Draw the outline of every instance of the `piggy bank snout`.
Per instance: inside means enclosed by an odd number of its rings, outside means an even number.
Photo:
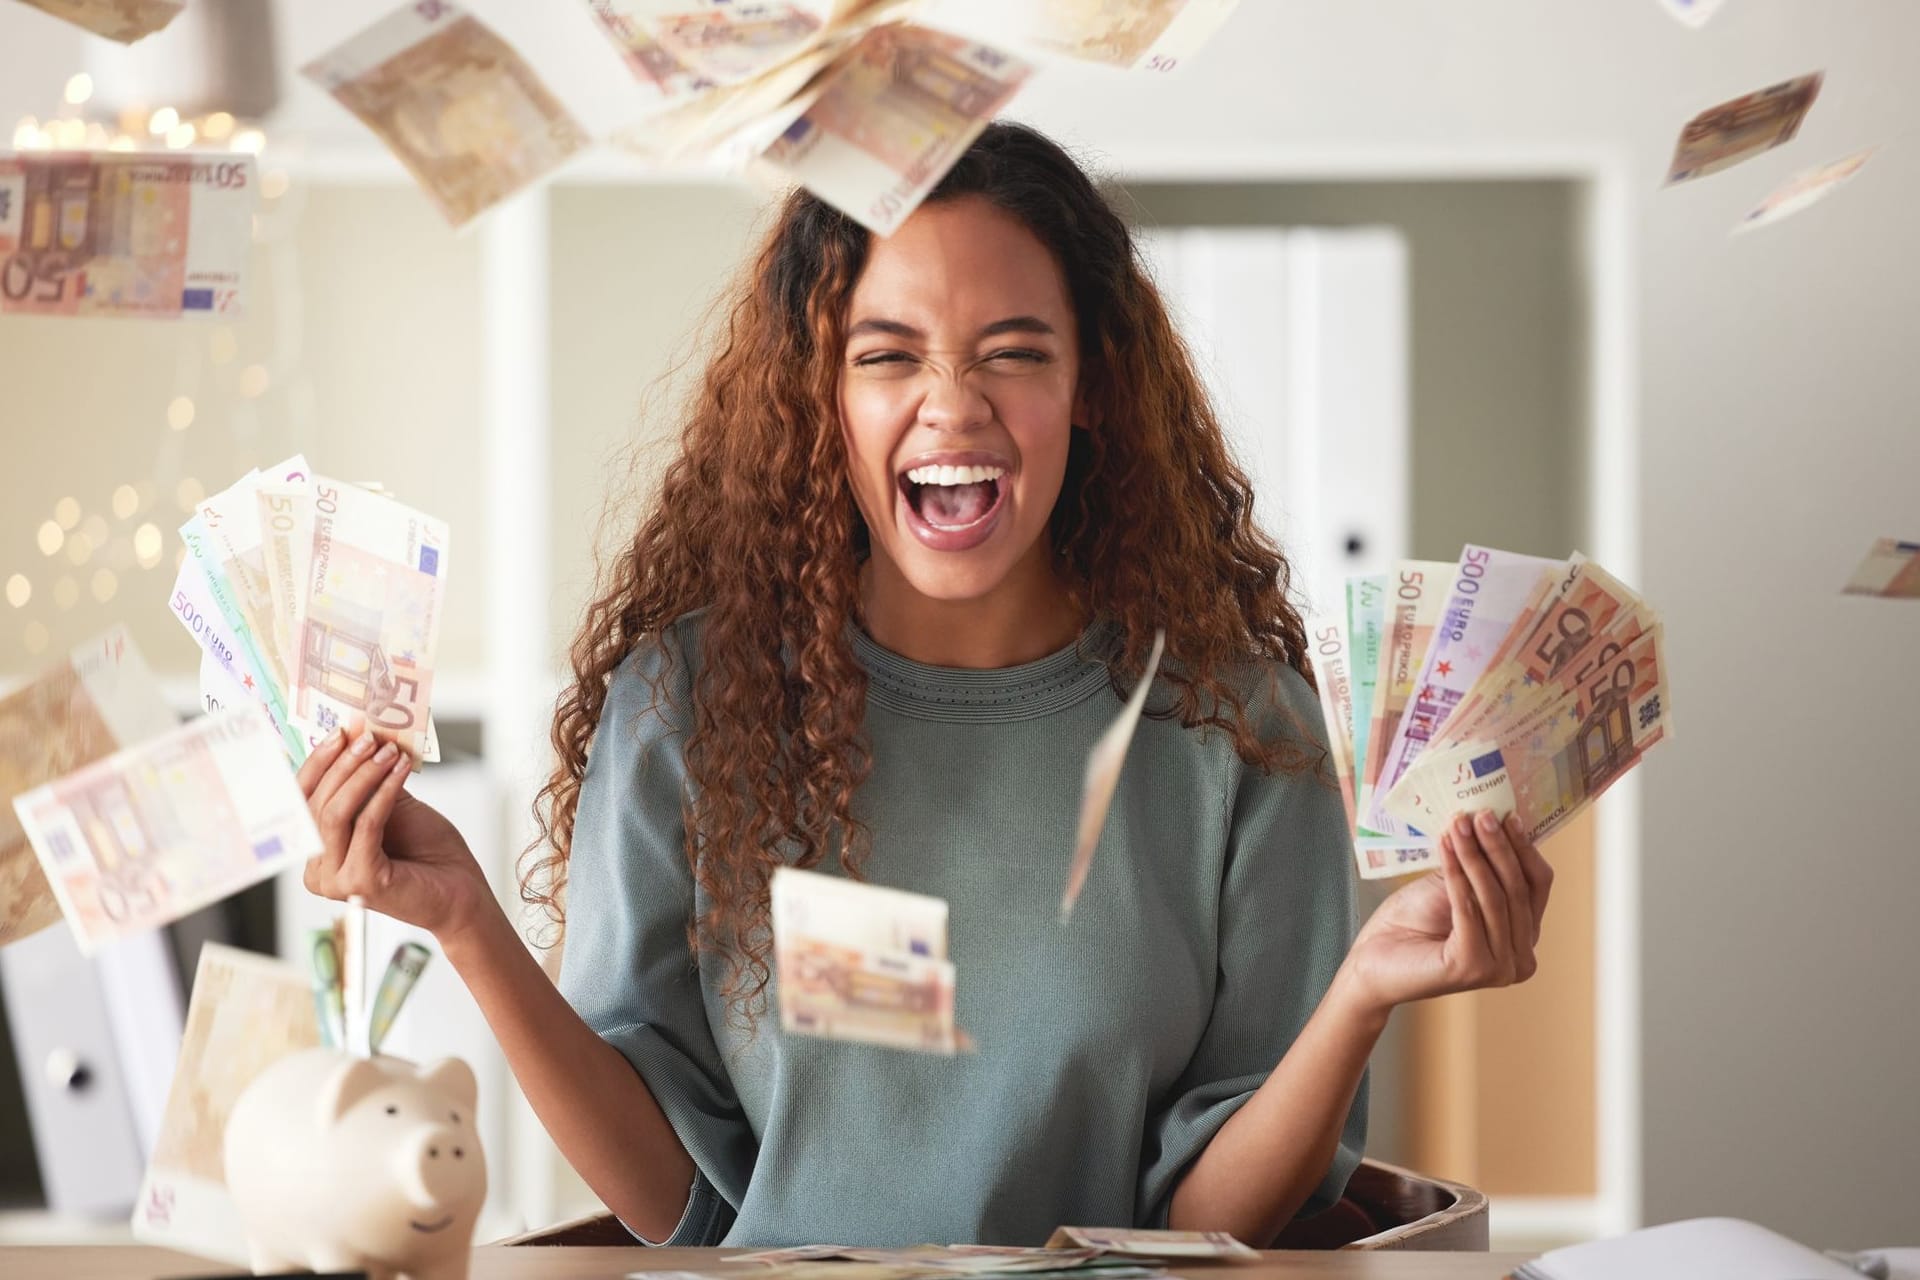
[[[399,1183],[410,1203],[424,1211],[456,1211],[475,1197],[484,1177],[481,1155],[475,1135],[450,1126],[424,1126],[400,1144],[395,1156]]]

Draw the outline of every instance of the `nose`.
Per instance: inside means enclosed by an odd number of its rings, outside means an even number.
[[[421,1210],[439,1210],[453,1206],[468,1197],[477,1181],[484,1180],[484,1167],[474,1135],[452,1128],[442,1126],[423,1128],[401,1144],[397,1157],[396,1173],[407,1200]]]
[[[966,373],[935,368],[928,375],[930,381],[916,417],[921,425],[944,431],[963,431],[983,425],[991,420],[992,410],[987,399]]]

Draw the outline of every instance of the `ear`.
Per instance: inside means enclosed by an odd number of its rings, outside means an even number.
[[[470,1114],[477,1108],[477,1082],[469,1066],[460,1058],[447,1058],[436,1062],[420,1073],[421,1082],[445,1094],[457,1102]]]
[[[329,1128],[356,1103],[388,1081],[386,1075],[368,1059],[348,1057],[339,1064],[322,1084],[318,1097],[316,1119],[323,1130]]]

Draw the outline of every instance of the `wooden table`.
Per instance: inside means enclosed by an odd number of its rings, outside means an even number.
[[[1211,1272],[1206,1280],[1497,1280],[1534,1255],[1517,1253],[1269,1252],[1259,1264],[1178,1266],[1175,1273],[1192,1277]],[[483,1246],[475,1250],[470,1280],[616,1280],[634,1271],[711,1271],[732,1250]],[[8,1280],[162,1280],[173,1277],[245,1274],[180,1252],[141,1246],[0,1247],[0,1276]],[[730,1267],[725,1274],[742,1275]]]

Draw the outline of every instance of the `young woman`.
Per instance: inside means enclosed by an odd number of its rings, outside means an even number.
[[[1251,523],[1251,492],[1124,225],[1068,155],[1028,128],[994,124],[896,234],[880,240],[804,192],[789,197],[736,296],[658,496],[583,621],[553,732],[560,762],[541,799],[548,848],[529,882],[549,907],[565,883],[566,948],[558,991],[528,953],[456,831],[402,789],[408,762],[366,735],[333,739],[300,772],[327,846],[306,872],[308,887],[429,928],[476,997],[526,1094],[570,1163],[639,1238],[678,1244],[1040,1242],[1060,1223],[1227,1230],[1256,1245],[1339,1196],[1364,1144],[1366,1058],[1396,1004],[1529,977],[1552,872],[1528,841],[1485,816],[1445,833],[1442,872],[1402,887],[1354,937],[1351,855],[1282,555]],[[960,1021],[979,1049],[951,1059],[781,1034],[770,1001],[768,878],[783,863],[861,877],[947,899]],[[1057,921],[1086,753],[1140,673],[1156,626],[1169,645],[1076,914]]]

